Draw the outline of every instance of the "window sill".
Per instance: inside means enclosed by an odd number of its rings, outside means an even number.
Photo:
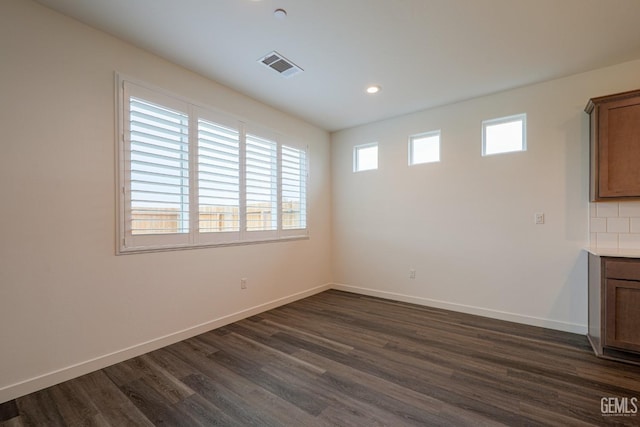
[[[291,236],[276,238],[272,238],[260,240],[242,241],[238,241],[230,242],[187,245],[158,246],[148,247],[117,248],[116,255],[123,255],[160,252],[177,251],[199,249],[214,248],[251,245],[269,243],[288,242],[302,240],[308,240],[311,238],[307,235],[302,235],[298,236]]]

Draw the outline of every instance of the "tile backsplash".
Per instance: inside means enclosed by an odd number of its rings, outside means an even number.
[[[640,201],[626,201],[624,202],[596,202],[590,203],[590,219],[589,223],[590,237],[590,243],[591,247],[622,249],[640,249]]]

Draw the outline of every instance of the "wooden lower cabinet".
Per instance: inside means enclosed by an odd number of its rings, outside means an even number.
[[[605,345],[608,346],[633,351],[640,352],[640,281],[621,280],[613,279],[606,279],[605,314]]]
[[[640,364],[640,259],[630,258],[604,257],[589,254],[589,327],[588,338],[596,354],[601,357]]]

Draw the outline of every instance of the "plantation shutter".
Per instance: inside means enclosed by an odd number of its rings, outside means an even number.
[[[238,232],[240,224],[240,135],[239,130],[199,118],[198,123],[198,173],[199,229],[200,233],[215,233]]]
[[[281,181],[282,203],[281,207],[282,223],[282,230],[297,230],[306,228],[306,214],[307,168],[306,151],[301,149],[294,148],[282,145],[281,150]]]
[[[299,238],[308,237],[307,198],[308,172],[308,151],[295,145],[282,145],[284,136],[266,128],[256,127],[219,112],[195,105],[181,98],[141,84],[118,78],[118,191],[117,206],[118,254]]]
[[[245,214],[247,231],[266,231],[277,230],[278,215],[277,200],[277,143],[273,141],[248,133],[246,137],[245,166],[245,190],[246,210]]]
[[[184,113],[135,96],[129,96],[129,157],[130,173],[128,183],[130,188],[128,208],[130,233],[134,235],[154,234],[189,233],[189,166],[188,115]]]

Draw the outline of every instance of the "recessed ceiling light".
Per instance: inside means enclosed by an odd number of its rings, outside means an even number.
[[[276,9],[274,12],[274,16],[276,19],[283,20],[286,18],[287,14],[286,10],[282,9]]]
[[[370,94],[374,94],[379,92],[381,90],[381,86],[377,85],[372,85],[368,87],[367,86],[366,92]]]

